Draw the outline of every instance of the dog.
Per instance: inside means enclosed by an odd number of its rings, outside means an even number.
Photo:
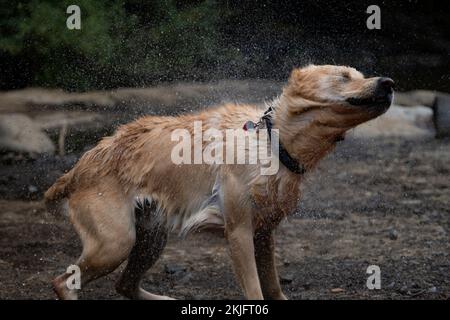
[[[390,107],[393,97],[394,80],[384,77],[365,77],[358,71],[348,66],[311,65],[293,70],[280,96],[271,103],[269,109],[248,105],[228,104],[197,113],[171,117],[146,116],[118,128],[114,135],[105,138],[83,155],[73,169],[58,179],[44,195],[48,211],[56,215],[67,214],[81,239],[83,250],[76,264],[80,269],[82,286],[113,271],[127,259],[127,264],[116,286],[117,292],[131,299],[171,299],[144,290],[140,285],[143,276],[159,257],[165,245],[168,233],[173,229],[185,234],[201,228],[222,228],[228,244],[233,267],[238,281],[247,299],[287,299],[281,290],[274,259],[274,230],[283,218],[294,212],[300,198],[300,185],[306,174],[314,169],[320,160],[335,147],[337,141],[342,140],[349,129],[379,116]],[[279,143],[278,154],[273,154],[281,160],[276,174],[264,175],[259,171],[261,164],[174,164],[171,158],[175,142],[170,138],[173,130],[182,129],[192,134],[192,122],[202,122],[202,131],[212,128],[219,130],[234,129],[239,131],[249,123],[261,132],[267,131],[274,141],[276,131]],[[77,291],[65,285],[70,274],[64,273],[51,282],[59,299],[77,299]]]

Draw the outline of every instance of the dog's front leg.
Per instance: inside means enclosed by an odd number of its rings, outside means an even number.
[[[242,183],[240,175],[229,172],[228,174],[223,176],[223,181],[222,185],[224,197],[223,200],[223,211],[225,218],[225,235],[229,244],[230,253],[233,266],[237,278],[246,298],[252,300],[263,299],[263,296],[259,280],[255,258],[253,216],[253,210],[251,196],[248,190],[247,184]]]
[[[287,300],[281,289],[275,263],[274,251],[274,239],[272,231],[259,231],[261,232],[256,232],[254,240],[255,250],[255,254],[258,272],[264,297],[265,299],[282,300]]]
[[[262,292],[258,276],[257,268],[255,259],[255,255],[253,239],[253,231],[251,226],[244,225],[240,225],[226,232],[226,233],[229,244],[231,257],[235,272],[246,298],[252,300],[263,299]]]

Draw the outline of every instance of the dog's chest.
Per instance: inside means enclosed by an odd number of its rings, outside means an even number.
[[[300,196],[298,179],[275,179],[266,177],[252,184],[248,185],[248,196],[254,206],[251,211],[256,218],[256,226],[275,227],[282,219],[296,210]],[[205,229],[211,229],[224,228],[227,214],[224,210],[224,202],[234,195],[226,194],[223,183],[217,174],[213,187],[207,195],[197,198],[191,212],[187,214],[179,214],[172,222],[174,229],[178,229],[183,236],[196,230]]]
[[[252,189],[252,195],[257,210],[262,213],[260,216],[267,220],[278,221],[286,216],[294,213],[297,209],[301,194],[300,191],[300,178],[293,176],[295,177],[284,177],[281,179],[270,178],[264,183],[254,185]]]

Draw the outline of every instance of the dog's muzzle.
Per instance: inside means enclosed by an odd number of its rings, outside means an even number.
[[[392,79],[384,77],[379,77],[375,89],[372,96],[366,97],[351,97],[345,100],[350,104],[355,106],[359,106],[374,107],[387,110],[392,103],[394,82]]]

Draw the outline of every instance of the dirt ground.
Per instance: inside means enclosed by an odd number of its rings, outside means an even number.
[[[450,295],[450,205],[450,141],[430,138],[411,140],[384,137],[375,139],[350,138],[340,144],[335,152],[324,160],[316,172],[310,174],[304,186],[304,196],[297,214],[285,220],[277,231],[277,257],[282,286],[289,299],[448,299]],[[52,178],[73,163],[74,159],[38,159],[16,161],[4,160],[1,165],[0,198],[0,299],[55,299],[49,284],[50,280],[74,262],[80,251],[79,240],[67,221],[55,221],[46,216],[40,197],[43,176]],[[166,294],[181,299],[230,299],[242,297],[233,275],[224,240],[218,234],[206,233],[193,234],[183,241],[173,236],[161,259],[147,274],[143,286],[151,292]],[[122,299],[114,290],[114,283],[119,275],[120,269],[105,278],[94,282],[84,289],[80,296],[84,299]],[[366,286],[366,270],[369,265],[378,265],[381,270],[381,290],[368,290]],[[9,187],[22,184],[22,188],[35,193],[36,200],[22,200],[23,190],[15,190]],[[36,181],[37,191],[26,185],[30,176]]]

